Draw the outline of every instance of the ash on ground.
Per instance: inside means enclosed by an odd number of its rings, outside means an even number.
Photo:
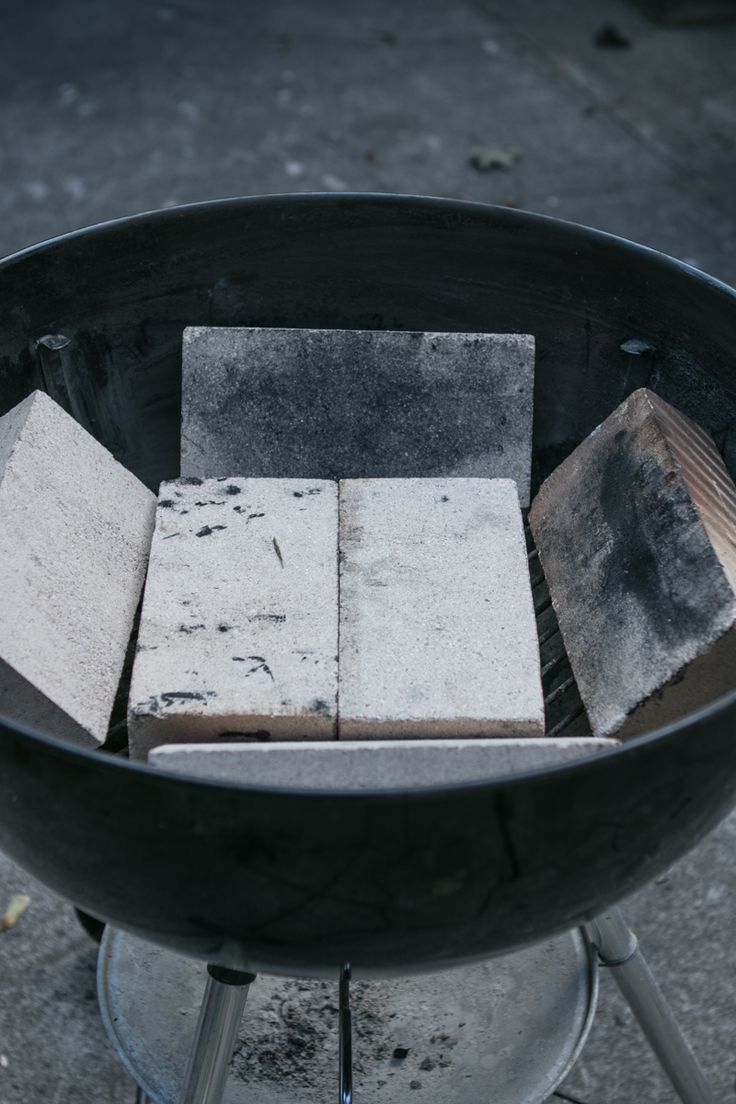
[[[258,1001],[247,1005],[232,1065],[233,1076],[242,1081],[290,1083],[303,1090],[307,1085],[314,1085],[315,1075],[323,1075],[337,1083],[338,1061],[338,1019],[337,986],[324,981],[278,980],[262,977],[256,983],[261,989]],[[426,1023],[426,1043],[419,1047],[406,1044],[397,1012],[391,1010],[387,998],[392,986],[383,983],[353,983],[351,990],[351,1006],[353,1030],[353,1071],[356,1085],[368,1074],[378,1087],[388,1084],[397,1073],[410,1077],[410,1088],[422,1088],[423,1082],[431,1082],[432,1070],[450,1068],[457,1037]],[[409,1033],[416,1038],[415,1029]]]

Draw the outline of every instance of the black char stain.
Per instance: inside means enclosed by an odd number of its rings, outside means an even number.
[[[248,507],[243,505],[237,505],[233,507],[234,511],[240,514],[246,513]],[[263,513],[259,513],[253,512],[253,513],[248,514],[246,521],[250,521],[251,519],[263,517],[266,515]]]
[[[256,742],[265,742],[270,740],[271,736],[270,731],[266,730],[254,730],[252,731],[229,731],[219,734],[218,741],[230,741],[235,742],[239,741]]]
[[[254,666],[249,669],[246,673],[246,677],[248,677],[252,674],[262,671],[271,678],[272,681],[275,681],[273,674],[264,657],[251,655],[246,658],[254,663]]]
[[[621,447],[610,450],[601,467],[600,510],[613,543],[607,553],[601,593],[602,602],[618,607],[626,595],[640,606],[647,623],[666,648],[677,643],[686,624],[690,633],[699,636],[706,632],[713,615],[710,603],[681,583],[697,577],[703,550],[700,546],[679,547],[677,564],[665,553],[672,533],[681,530],[682,492],[676,485],[668,485],[667,477],[656,498],[629,494],[631,487],[650,487],[658,484],[658,473],[652,470],[653,461],[644,453],[637,453]]]
[[[228,495],[235,495],[241,493],[241,488],[234,484],[228,484],[225,490]]]
[[[218,530],[223,530],[227,527],[223,525],[219,525],[211,526],[206,525],[196,533],[196,537],[202,537],[210,535],[214,532]]]
[[[160,696],[163,701],[167,704],[179,700],[189,700],[204,701],[207,697],[214,696],[214,691],[201,692],[181,691],[171,691],[169,692],[163,692]]]
[[[278,543],[275,537],[272,538],[273,547],[282,568],[284,568],[284,562],[280,548]]]
[[[254,458],[273,453],[277,441],[279,465],[292,478],[306,481],[285,493],[305,492],[312,478],[410,476],[438,476],[467,461],[478,449],[487,450],[487,439],[498,440],[498,414],[508,413],[507,407],[488,407],[486,373],[470,367],[459,382],[457,373],[441,379],[425,368],[422,339],[412,339],[411,348],[389,358],[359,335],[336,348],[326,344],[318,357],[300,359],[294,374],[264,372],[244,373],[211,409],[212,418],[234,426],[240,411],[258,412],[249,428],[248,456]],[[285,435],[283,428],[298,419],[302,433]],[[363,372],[345,371],[346,360],[365,365]],[[295,375],[299,381],[298,389],[293,386]]]

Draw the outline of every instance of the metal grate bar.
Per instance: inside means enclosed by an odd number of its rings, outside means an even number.
[[[552,738],[570,734],[564,730],[570,728],[574,722],[585,715],[584,708],[581,701],[579,708],[574,714],[565,716],[556,724],[547,730],[546,734],[547,738]],[[590,735],[589,726],[587,735]]]
[[[546,705],[549,706],[555,702],[571,687],[575,686],[575,680],[571,674],[565,681],[548,694],[545,700]]]
[[[543,680],[555,670],[559,665],[565,661],[565,653],[561,651],[553,658],[542,666],[541,673]]]
[[[527,521],[525,519],[525,533],[527,544],[534,605],[542,665],[541,669],[545,707],[547,737],[563,736],[580,738],[589,737],[591,733],[585,710],[578,691],[551,600],[537,550]]]

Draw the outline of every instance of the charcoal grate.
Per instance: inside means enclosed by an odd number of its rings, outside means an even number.
[[[525,531],[535,614],[539,641],[542,681],[545,706],[545,729],[547,737],[563,737],[586,738],[592,735],[589,722],[580,696],[566,651],[544,573],[528,522],[525,517]]]

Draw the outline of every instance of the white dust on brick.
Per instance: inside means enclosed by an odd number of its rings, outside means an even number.
[[[522,521],[515,485],[509,480],[459,479],[344,480],[340,486],[340,739],[502,737],[544,736],[544,716],[538,646]]]
[[[147,759],[152,766],[193,777],[248,785],[343,791],[405,789],[483,781],[524,771],[569,763],[618,746],[618,741],[592,738],[502,739],[487,740],[387,740],[378,742],[341,740],[329,743],[270,743],[169,745],[153,749]]]
[[[0,712],[25,724],[91,747],[104,741],[144,578],[154,518],[155,496],[113,458],[111,454],[44,393],[35,392],[0,419],[0,590],[4,603],[0,623]]]
[[[162,484],[130,694],[129,727],[131,757],[144,758],[151,747],[162,742],[228,739],[330,739],[335,737],[337,674],[337,486],[327,481],[232,478],[206,479],[191,478]]]

